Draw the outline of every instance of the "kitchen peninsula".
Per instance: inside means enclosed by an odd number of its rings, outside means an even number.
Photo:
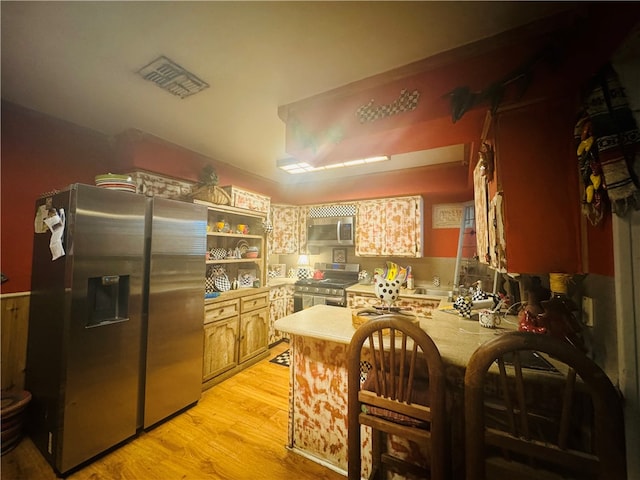
[[[416,294],[416,289],[407,289],[401,287],[399,298],[395,301],[395,306],[404,310],[410,310],[418,315],[430,318],[433,310],[437,309],[446,297],[434,295]],[[377,296],[373,284],[359,284],[361,283],[346,288],[347,298],[347,307],[354,309],[369,308],[380,304],[380,300]]]
[[[288,448],[343,473],[347,471],[347,350],[355,329],[352,324],[352,309],[323,305],[317,305],[275,321],[275,328],[291,336],[290,399]],[[418,315],[420,326],[433,338],[447,367],[447,380],[451,402],[460,405],[464,368],[470,356],[478,346],[501,332],[517,329],[516,317],[509,317],[496,329],[481,328],[477,321],[468,320],[440,309],[432,310],[430,317]],[[462,425],[459,420],[452,425],[452,429],[461,433]]]

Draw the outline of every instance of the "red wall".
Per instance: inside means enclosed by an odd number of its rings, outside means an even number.
[[[111,158],[110,148],[106,137],[86,129],[2,102],[2,117],[1,146],[2,162],[1,195],[2,206],[1,217],[1,253],[2,273],[10,279],[2,285],[2,293],[30,290],[32,242],[36,200],[40,194],[63,188],[74,182],[94,184],[94,175],[105,172]]]
[[[444,166],[424,167],[392,172],[388,172],[372,175],[364,175],[340,178],[329,181],[282,185],[273,200],[280,203],[307,204],[321,203],[328,200],[335,201],[345,201],[361,199],[406,195],[422,195],[427,198],[431,197],[444,198],[457,198],[461,197],[470,201],[473,197],[472,185],[468,183],[467,174],[468,166],[457,164]]]
[[[270,196],[277,190],[277,184],[273,182],[236,168],[229,164],[217,161],[149,134],[135,130],[128,130],[116,136],[114,151],[114,168],[121,173],[137,170],[143,170],[160,173],[180,179],[197,182],[199,173],[206,164],[214,164],[220,185],[233,185],[247,190],[259,192]]]
[[[444,203],[462,203],[473,200],[465,195],[460,194],[449,196],[437,195],[426,197],[424,205],[424,230],[425,234],[424,243],[424,255],[427,257],[449,257],[453,258],[457,256],[457,250],[459,238],[459,228],[442,228],[432,229],[432,209],[433,205]]]
[[[269,195],[274,202],[303,204],[415,194],[421,194],[425,199],[425,226],[426,234],[425,251],[427,256],[455,256],[457,244],[457,229],[441,229],[429,235],[431,204],[464,201],[472,199],[472,192],[468,184],[467,167],[459,165],[442,169],[426,168],[402,173],[349,178],[326,184],[309,184],[294,186],[282,186],[239,170],[227,164],[215,161],[155,137],[137,132],[127,132],[118,137],[114,148],[110,139],[100,133],[2,101],[1,250],[1,269],[9,280],[1,285],[1,293],[30,291],[30,278],[35,200],[43,193],[62,189],[73,183],[93,184],[95,175],[109,172],[122,173],[138,169],[148,170],[169,176],[195,181],[200,170],[206,163],[214,163],[222,185],[232,185]]]

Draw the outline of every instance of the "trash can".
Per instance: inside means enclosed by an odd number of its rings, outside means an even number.
[[[13,390],[2,391],[1,400],[1,446],[0,448],[1,456],[12,450],[18,443],[22,436],[23,430],[23,424],[26,408],[32,397],[30,392],[22,390],[13,389]]]

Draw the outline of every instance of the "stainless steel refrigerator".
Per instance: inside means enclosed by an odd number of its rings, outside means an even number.
[[[206,232],[206,206],[73,183],[67,190],[37,200],[32,266],[32,285],[25,385],[33,396],[27,420],[30,434],[35,444],[56,471],[63,474],[198,401],[201,393]]]

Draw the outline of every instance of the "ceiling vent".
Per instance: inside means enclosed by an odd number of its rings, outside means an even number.
[[[163,55],[156,59],[138,71],[138,72],[144,79],[152,82],[170,93],[183,99],[209,87],[209,85],[192,73],[186,70]]]

